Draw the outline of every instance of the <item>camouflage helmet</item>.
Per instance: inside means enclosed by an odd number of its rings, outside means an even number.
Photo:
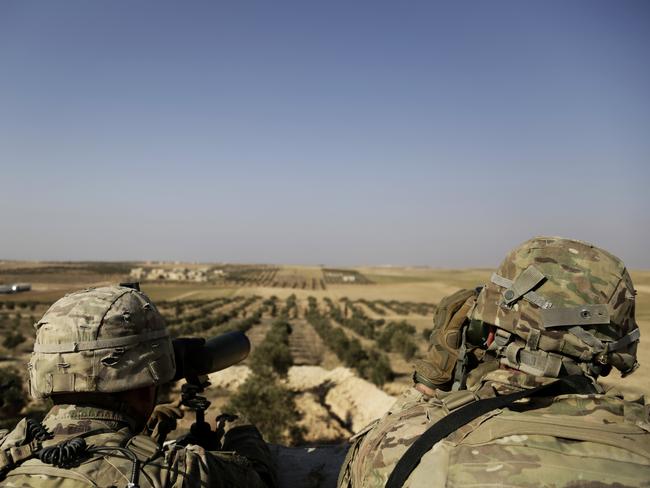
[[[29,366],[31,396],[41,398],[62,393],[115,393],[164,383],[172,379],[176,368],[172,345],[163,318],[149,298],[144,294],[132,288],[123,286],[110,286],[83,290],[69,294],[54,303],[35,326],[37,330],[36,340]]]
[[[496,326],[494,338],[487,349],[495,351],[502,364],[536,375],[556,377],[562,372],[572,374],[581,372],[593,375],[607,375],[613,365],[624,374],[629,374],[637,368],[636,351],[640,335],[634,316],[635,294],[631,279],[622,261],[608,252],[585,242],[555,237],[536,237],[525,242],[510,252],[478,296],[475,307],[469,312],[470,324],[467,332],[469,341],[473,329],[480,329],[482,323]]]

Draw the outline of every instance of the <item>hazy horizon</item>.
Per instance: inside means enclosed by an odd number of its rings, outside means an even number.
[[[557,235],[589,241],[621,257],[630,269],[649,269],[650,186],[650,3],[632,1],[462,2],[275,2],[193,3],[64,0],[60,2],[12,1],[0,3],[0,187],[2,194],[0,259],[22,260],[235,262],[239,263],[425,266],[448,269],[496,266],[510,249],[534,235]]]
[[[398,269],[402,268],[443,270],[483,270],[490,271],[495,269],[505,255],[505,252],[493,265],[475,266],[440,266],[424,264],[395,264],[385,263],[381,264],[355,263],[294,263],[250,261],[195,261],[161,260],[144,259],[140,260],[105,260],[99,259],[77,260],[50,260],[6,259],[0,258],[0,264],[11,263],[78,264],[92,263],[109,264],[115,264],[124,263],[136,266],[177,265],[208,266],[231,265],[245,265],[278,266],[314,268],[334,268],[338,266],[348,268]],[[628,266],[628,270],[641,272],[650,271],[650,268],[632,268]]]

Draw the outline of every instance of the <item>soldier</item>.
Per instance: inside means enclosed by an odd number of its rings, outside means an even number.
[[[221,451],[208,451],[199,445],[162,447],[162,443],[142,432],[153,410],[149,427],[162,440],[165,429],[163,420],[174,420],[180,415],[177,406],[159,406],[154,410],[157,387],[172,380],[176,367],[172,345],[162,316],[147,296],[131,287],[113,286],[75,292],[57,301],[36,325],[37,334],[29,369],[31,395],[36,398],[49,398],[54,405],[41,423],[25,418],[9,433],[0,434],[0,487],[75,487],[90,486],[113,487],[269,487],[275,485],[275,473],[268,448],[256,428],[241,422],[225,432]]]
[[[613,391],[605,392],[595,379],[608,374],[613,366],[625,376],[637,369],[636,351],[640,333],[634,318],[635,292],[629,275],[620,259],[603,250],[583,242],[567,239],[540,237],[529,240],[511,252],[480,292],[464,291],[444,300],[436,316],[428,359],[416,363],[415,386],[404,393],[383,417],[354,437],[339,477],[339,487],[421,487],[500,486],[599,487],[650,486],[650,408],[643,400],[627,401]]]

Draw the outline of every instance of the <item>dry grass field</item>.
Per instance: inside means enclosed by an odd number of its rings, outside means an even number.
[[[278,319],[286,320],[291,330],[285,345],[293,366],[280,384],[291,391],[300,415],[302,442],[336,442],[353,433],[366,418],[363,413],[383,408],[410,382],[412,358],[423,354],[426,349],[425,331],[431,327],[435,305],[445,296],[462,287],[474,287],[486,281],[492,271],[485,269],[449,270],[425,268],[367,267],[335,271],[329,276],[319,267],[267,267],[238,265],[226,268],[231,275],[203,282],[154,280],[142,282],[141,287],[159,306],[174,335],[212,336],[229,330],[243,330],[250,338],[254,349],[241,368],[215,374],[212,380],[217,386],[208,393],[214,413],[229,401],[248,376],[256,350],[264,350]],[[32,291],[0,296],[0,358],[3,369],[12,365],[23,372],[33,341],[33,324],[54,300],[73,290],[130,280],[129,270],[147,263],[42,263],[0,262],[0,283],[27,282],[32,284]],[[613,375],[603,381],[629,395],[650,394],[650,271],[634,271],[632,275],[637,289],[637,317],[642,333],[638,356],[642,367],[634,374],[623,379]],[[390,327],[403,327],[406,332],[397,340],[385,335]],[[362,398],[353,393],[360,389],[367,389]]]

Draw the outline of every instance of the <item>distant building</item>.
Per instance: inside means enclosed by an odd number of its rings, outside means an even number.
[[[133,268],[130,273],[130,277],[136,281],[152,281],[156,280],[173,281],[183,281],[204,282],[208,282],[208,268],[191,269],[187,268],[175,268],[171,269],[157,268],[146,269],[144,268]]]
[[[135,281],[137,281],[144,280],[146,272],[145,272],[144,268],[139,267],[137,268],[133,268],[130,272],[130,277]]]

